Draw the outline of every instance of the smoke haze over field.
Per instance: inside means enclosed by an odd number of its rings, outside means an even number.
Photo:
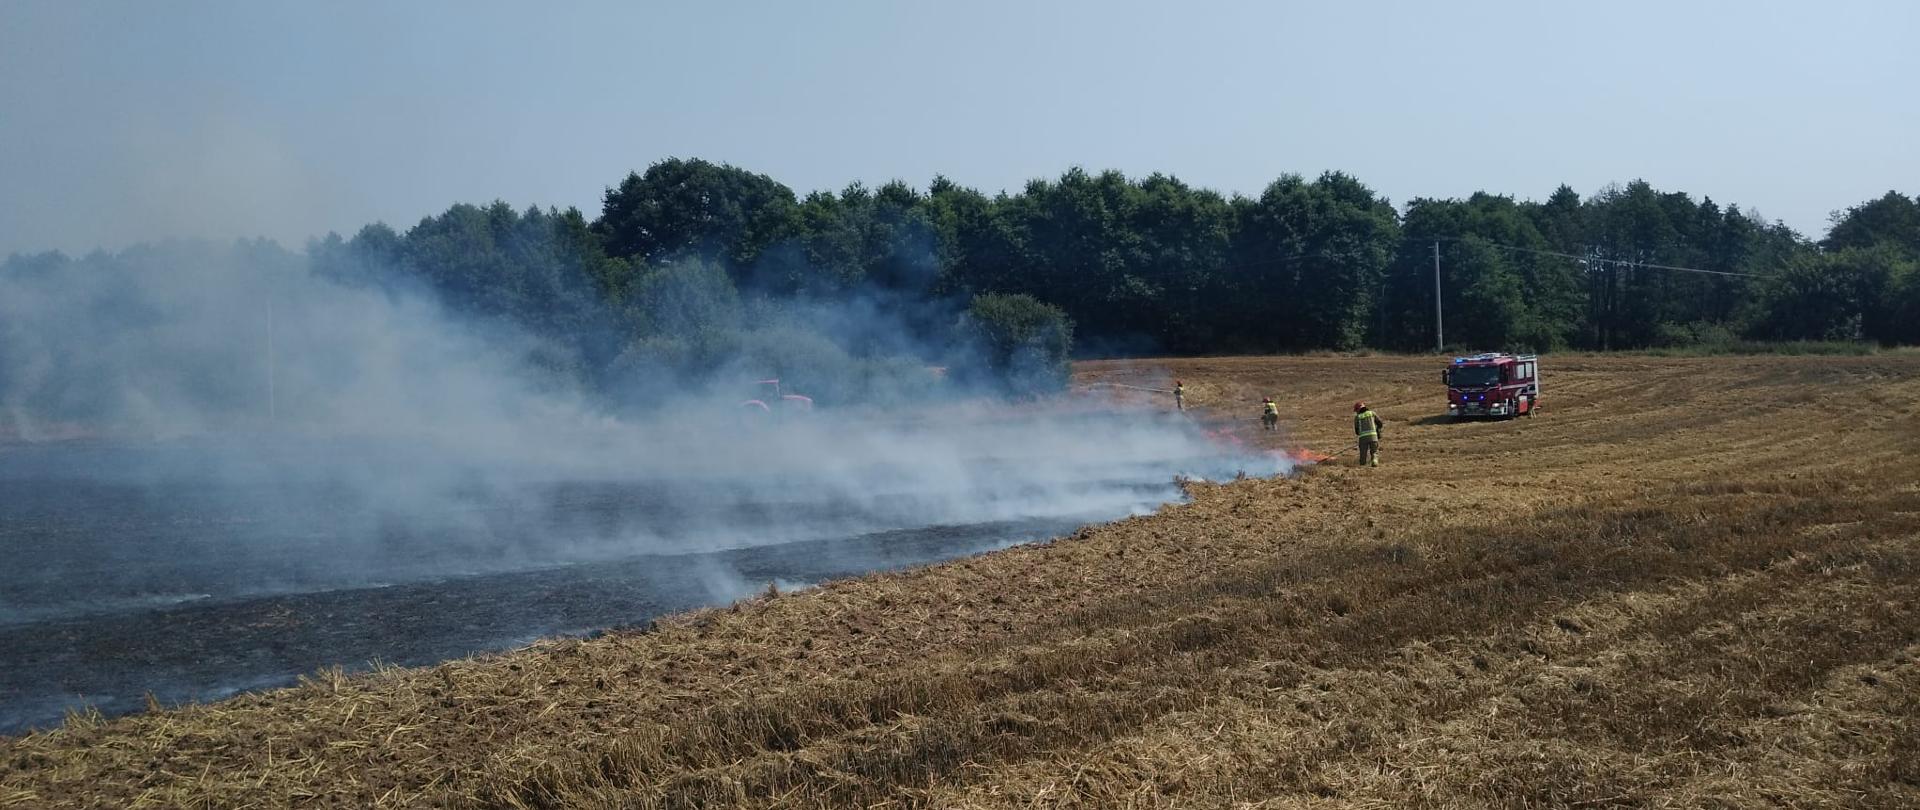
[[[998,380],[931,372],[926,358],[968,359],[964,331],[936,328],[954,307],[875,293],[828,300],[759,300],[715,311],[701,290],[726,278],[699,264],[662,269],[645,318],[671,325],[676,307],[700,309],[682,328],[657,331],[597,369],[578,361],[596,345],[452,306],[409,274],[382,267],[337,278],[270,244],[176,242],[84,257],[17,257],[0,265],[0,552],[0,641],[18,654],[0,663],[0,734],[51,721],[75,705],[131,712],[150,691],[164,701],[206,699],[277,683],[328,664],[427,663],[556,633],[588,631],[742,596],[774,581],[785,587],[1043,539],[1082,524],[1142,513],[1181,496],[1175,478],[1279,473],[1285,461],[1219,448],[1193,423],[1160,409],[1124,410],[1067,397],[1011,404]],[[817,408],[799,410],[754,383],[778,367],[787,393],[818,394]]]
[[[1226,453],[1189,422],[1161,412],[1116,410],[1064,402],[1013,407],[981,397],[910,362],[916,353],[951,355],[951,347],[929,347],[881,308],[856,302],[800,307],[778,334],[787,343],[815,341],[831,353],[854,341],[899,362],[854,367],[867,376],[878,366],[897,376],[882,400],[827,402],[808,412],[744,408],[735,382],[755,378],[745,355],[722,360],[729,372],[699,380],[665,380],[685,395],[633,409],[539,362],[542,341],[501,321],[456,315],[416,288],[343,284],[309,272],[304,258],[263,243],[217,246],[187,241],[71,260],[54,257],[19,258],[0,267],[0,428],[14,443],[0,446],[0,484],[9,490],[8,545],[36,559],[33,576],[5,584],[0,621],[42,618],[158,599],[333,588],[627,557],[846,537],[908,528],[1032,520],[1101,520],[1149,509],[1173,496],[1174,475],[1272,474],[1283,462]],[[874,391],[874,385],[842,386],[816,375],[822,389]]]
[[[284,428],[333,432],[478,430],[482,425],[498,427],[522,408],[563,407],[561,400],[535,398],[513,366],[514,335],[498,330],[484,341],[474,326],[455,326],[429,298],[345,287],[308,274],[303,258],[266,244],[213,245],[190,242],[138,247],[118,254],[94,254],[74,262],[57,256],[18,258],[0,270],[0,430],[28,439],[74,433],[159,437],[264,429],[272,418]]]

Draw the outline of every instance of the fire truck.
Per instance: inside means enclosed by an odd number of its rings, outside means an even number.
[[[1448,389],[1448,414],[1455,418],[1478,416],[1496,417],[1531,416],[1539,406],[1539,374],[1536,355],[1516,355],[1500,353],[1485,353],[1473,356],[1455,357],[1443,374],[1443,380]]]

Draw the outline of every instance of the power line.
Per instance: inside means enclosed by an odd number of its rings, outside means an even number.
[[[1632,268],[1655,269],[1729,277],[1752,278],[1764,278],[1764,274],[1694,268],[1638,261],[1571,254],[1562,252],[1507,245],[1480,239],[1478,243],[1500,250],[1556,257],[1592,264],[1609,264]],[[1353,261],[1356,257],[1350,254],[1342,254],[1321,250],[1216,266],[1212,272],[1225,272],[1292,263],[1305,259],[1325,259],[1335,261]],[[1442,236],[1430,238],[1435,242],[1465,242],[1469,237]]]
[[[1480,243],[1492,248],[1508,251],[1557,257],[1594,264],[1608,264],[1636,268],[1655,269],[1730,277],[1763,278],[1764,274],[1685,267],[1638,261],[1571,254],[1562,252],[1512,246],[1480,239]],[[1350,254],[1337,254],[1322,250],[1223,265],[1215,268],[1215,273],[1290,263],[1305,259],[1319,258],[1337,261],[1352,261],[1355,257]],[[1431,241],[1464,242],[1468,237],[1434,237]]]
[[[1488,246],[1503,250],[1565,258],[1590,263],[1612,264],[1633,267],[1678,271],[1732,277],[1761,278],[1761,274],[1691,268],[1653,263],[1570,254],[1560,252],[1511,246],[1490,242],[1482,242]],[[1465,237],[1438,237],[1435,241],[1465,241]]]

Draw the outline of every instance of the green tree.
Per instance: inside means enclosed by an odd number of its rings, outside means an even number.
[[[1898,270],[1897,252],[1883,248],[1871,251],[1851,250],[1830,254],[1802,254],[1765,280],[1763,317],[1751,330],[1758,338],[1778,340],[1858,340],[1888,333],[1894,325],[1887,323],[1886,296],[1895,283]]]
[[[1888,191],[1884,196],[1833,214],[1831,230],[1820,246],[1827,250],[1836,251],[1852,248],[1869,248],[1883,244],[1891,244],[1913,255],[1920,255],[1920,200],[1907,197],[1895,191]]]
[[[1234,325],[1252,344],[1273,348],[1357,348],[1367,340],[1380,299],[1380,289],[1398,237],[1398,219],[1391,205],[1349,175],[1330,171],[1310,184],[1297,175],[1284,176],[1269,185],[1257,200],[1237,205],[1239,231],[1234,252],[1238,273],[1225,287],[1230,291]]]
[[[1230,260],[1236,215],[1228,200],[1211,190],[1195,189],[1171,176],[1155,174],[1140,182],[1128,208],[1128,229],[1139,235],[1129,255],[1122,256],[1122,278],[1110,302],[1118,319],[1152,339],[1155,349],[1188,352],[1205,351],[1224,335],[1223,325],[1213,312],[1221,268]]]
[[[1585,295],[1577,262],[1544,253],[1551,245],[1536,224],[1542,217],[1532,206],[1482,191],[1465,200],[1414,200],[1403,222],[1401,248],[1390,272],[1381,343],[1402,348],[1426,349],[1435,346],[1433,326],[1434,248],[1438,247],[1442,275],[1441,286],[1449,345],[1483,349],[1552,349],[1568,345],[1577,338]]]
[[[1005,232],[996,216],[997,202],[978,191],[961,186],[942,176],[936,176],[930,185],[922,207],[934,234],[939,272],[934,293],[940,295],[1004,288],[1005,280],[996,268],[1005,268],[1012,253],[1005,244]]]
[[[1030,181],[1021,197],[1012,202],[1008,224],[1015,230],[1010,241],[1018,246],[1012,283],[1001,291],[1025,293],[1062,307],[1090,336],[1111,337],[1133,325],[1110,306],[1116,296],[1139,295],[1144,291],[1124,289],[1124,257],[1134,249],[1135,236],[1124,227],[1132,190],[1125,178],[1114,171],[1094,176],[1077,167],[1063,174],[1058,181]]]
[[[592,226],[610,256],[653,264],[688,255],[721,260],[736,278],[749,269],[767,248],[796,235],[798,207],[792,190],[768,177],[728,165],[717,165],[701,160],[668,159],[651,165],[644,174],[631,174],[605,194],[601,216]]]
[[[811,193],[800,205],[802,255],[809,273],[789,276],[793,288],[843,289],[866,284],[882,290],[922,292],[934,285],[940,271],[935,229],[923,198],[908,185],[895,180],[875,191],[855,182],[837,195],[825,192]]]
[[[596,307],[592,270],[599,254],[597,246],[578,231],[583,221],[577,211],[562,212],[531,207],[519,212],[498,200],[485,208],[458,204],[436,217],[427,218],[406,233],[400,245],[402,263],[431,280],[442,295],[461,305],[492,314],[507,315],[538,332],[553,335],[578,327],[588,311]]]
[[[1872,337],[1891,345],[1920,345],[1920,260],[1904,257],[1890,271],[1882,312]]]

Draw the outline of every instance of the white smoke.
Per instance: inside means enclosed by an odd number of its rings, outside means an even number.
[[[307,272],[303,257],[263,244],[176,243],[68,261],[19,257],[0,267],[0,480],[16,526],[32,511],[47,530],[14,538],[42,584],[88,575],[101,590],[0,582],[0,620],[86,609],[96,600],[324,589],[658,554],[683,554],[937,526],[1105,520],[1147,511],[1176,496],[1173,478],[1282,473],[1282,459],[1225,453],[1188,421],[1160,409],[1125,410],[1060,402],[1013,406],[952,388],[930,373],[912,378],[928,389],[910,406],[828,402],[809,412],[743,408],[753,391],[686,383],[685,396],[641,411],[586,393],[570,377],[528,365],[538,342],[505,325],[455,316],[428,295],[341,285]],[[865,305],[809,309],[815,335],[858,334],[863,341],[908,347],[916,340]],[[73,537],[106,532],[84,513],[125,516],[111,545]]]

